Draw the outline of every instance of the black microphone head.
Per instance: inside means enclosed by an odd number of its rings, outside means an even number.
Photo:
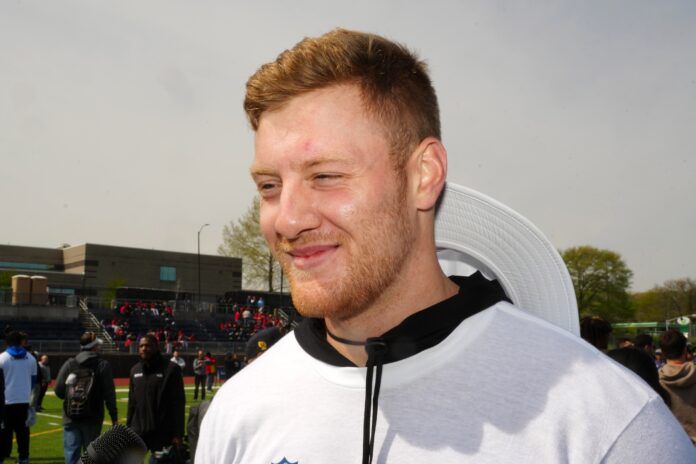
[[[87,446],[87,450],[82,455],[79,462],[82,464],[122,464],[141,463],[147,450],[146,446],[142,439],[132,430],[126,426],[117,424],[100,436]]]

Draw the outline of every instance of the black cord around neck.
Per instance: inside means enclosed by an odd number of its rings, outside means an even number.
[[[326,332],[329,337],[340,343],[352,346],[366,346],[368,345],[368,341],[362,342],[342,338],[332,333],[326,328]]]

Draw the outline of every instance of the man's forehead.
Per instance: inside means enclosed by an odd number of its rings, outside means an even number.
[[[293,98],[283,106],[266,112],[261,116],[255,136],[255,157],[254,164],[270,163],[275,164],[279,161],[291,161],[296,168],[328,161],[346,160],[358,154],[388,148],[389,144],[383,127],[370,113],[365,110],[359,90],[354,85],[341,85],[317,90]]]

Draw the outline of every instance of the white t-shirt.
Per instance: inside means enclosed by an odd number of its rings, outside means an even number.
[[[696,451],[659,396],[635,375],[573,335],[502,302],[463,321],[443,342],[406,359],[384,365],[374,450],[374,463],[573,463],[577,464],[629,462],[633,464],[663,462],[696,462]],[[195,459],[198,464],[273,463],[322,464],[326,462],[352,464],[361,462],[366,368],[331,366],[306,354],[291,333],[221,387],[203,421]]]
[[[29,403],[31,394],[31,382],[32,376],[37,376],[37,363],[34,357],[28,352],[24,358],[15,358],[5,351],[0,354],[0,367],[3,371],[5,384],[5,404],[16,404]]]

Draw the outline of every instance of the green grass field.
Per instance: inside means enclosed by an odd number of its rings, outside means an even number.
[[[62,401],[55,397],[50,389],[44,399],[43,404],[44,411],[37,414],[37,423],[31,428],[30,449],[30,462],[48,464],[62,464],[64,460],[63,455],[61,419],[62,409]],[[125,424],[127,404],[127,387],[117,387],[117,402],[119,413],[119,422]],[[186,416],[188,416],[189,407],[199,403],[200,400],[193,402],[193,387],[186,386]],[[16,461],[16,443],[14,444],[12,457],[5,462],[9,464]],[[102,431],[106,431],[111,424],[107,412]],[[206,399],[210,398],[208,391]]]

